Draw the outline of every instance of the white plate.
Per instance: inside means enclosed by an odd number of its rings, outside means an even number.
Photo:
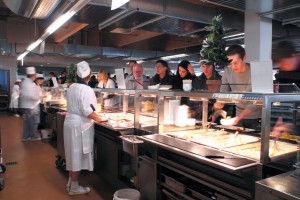
[[[159,90],[168,90],[172,88],[172,85],[160,85],[159,88]]]

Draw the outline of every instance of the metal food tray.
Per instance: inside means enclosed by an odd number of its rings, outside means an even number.
[[[201,138],[215,136],[229,134],[228,132],[220,130],[212,129],[195,129],[197,130],[179,131],[165,133],[168,135],[172,137],[179,138],[187,140],[190,140],[194,138]]]
[[[235,146],[239,146],[245,144],[254,143],[252,142],[257,142],[261,139],[260,138],[253,136],[246,135],[240,134],[237,135],[233,134],[226,134],[228,135],[223,135],[205,138],[197,139],[199,138],[194,138],[189,141],[191,141],[204,145],[212,147],[219,149],[222,149]]]
[[[245,156],[251,158],[258,160],[260,159],[261,147],[261,143],[259,142],[254,142],[256,143],[247,144],[239,146],[232,147],[226,148],[224,150],[229,152],[232,153]],[[270,157],[274,159],[274,158],[278,157],[283,156],[289,153],[296,153],[297,151],[297,145],[284,142],[276,141],[277,144],[275,147],[273,139],[272,141],[269,141],[269,153]]]
[[[255,129],[251,129],[237,126],[221,125],[215,125],[217,126],[213,126],[217,128],[222,128],[224,129],[236,131],[249,132],[255,132]]]
[[[98,113],[98,115],[102,117],[106,117],[108,120],[100,123],[101,125],[112,128],[115,130],[122,130],[127,129],[134,128],[134,114],[130,113],[125,113],[122,112],[118,113]],[[141,116],[140,119],[140,123],[142,126],[143,127],[153,126],[157,125],[157,118],[145,116]]]

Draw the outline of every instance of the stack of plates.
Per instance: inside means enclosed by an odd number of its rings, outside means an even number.
[[[159,90],[168,90],[172,89],[172,85],[160,85],[159,88]]]

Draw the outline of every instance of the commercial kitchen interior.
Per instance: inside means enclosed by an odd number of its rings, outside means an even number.
[[[111,0],[30,0],[26,1],[14,0],[0,0],[0,84],[4,93],[10,95],[14,83],[17,78],[25,76],[25,68],[29,66],[35,66],[38,71],[42,71],[47,77],[49,72],[59,73],[72,63],[77,63],[85,59],[90,65],[94,73],[103,68],[113,74],[115,69],[120,68],[127,69],[128,60],[141,60],[146,74],[153,75],[155,61],[161,58],[166,59],[174,71],[181,60],[190,60],[197,73],[201,73],[199,66],[199,51],[207,33],[205,27],[209,25],[214,16],[221,14],[228,37],[227,44],[238,44],[245,45],[249,60],[262,60],[270,57],[272,45],[285,40],[292,41],[300,50],[300,5],[298,0],[259,0],[255,1],[247,0],[131,0],[119,8],[111,11]],[[6,185],[0,193],[0,199],[70,199],[65,190],[67,176],[64,171],[55,167],[55,157],[56,153],[55,142],[46,141],[25,143],[21,142],[22,118],[16,118],[6,111],[9,99],[1,100],[0,123],[4,163],[7,163],[7,171],[0,176],[5,178]],[[99,176],[93,173],[84,173],[82,181],[92,187],[92,192],[87,195],[83,195],[73,198],[112,199],[114,192],[118,189],[113,187]],[[17,60],[18,56],[25,52],[29,45],[42,37],[49,25],[57,18],[71,9],[76,5],[81,5],[77,13],[58,30],[44,38],[45,42],[27,53],[23,60]]]

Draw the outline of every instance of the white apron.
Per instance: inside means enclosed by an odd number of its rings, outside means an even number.
[[[72,171],[79,171],[83,169],[93,171],[93,153],[94,131],[94,123],[91,119],[75,114],[71,113],[67,113],[64,124],[64,142],[65,152],[66,166],[67,170]]]

